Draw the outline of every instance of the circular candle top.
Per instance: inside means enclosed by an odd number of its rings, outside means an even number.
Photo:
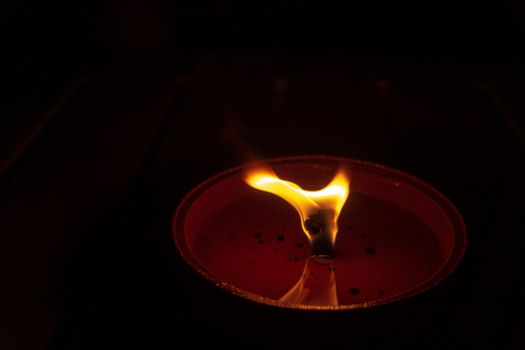
[[[251,188],[242,180],[247,165],[231,169],[206,180],[190,192],[181,202],[176,212],[173,223],[174,238],[181,255],[199,273],[222,288],[237,295],[262,303],[289,308],[337,310],[360,308],[383,304],[409,297],[433,287],[454,270],[463,255],[466,242],[466,233],[462,218],[449,200],[431,186],[412,176],[380,165],[343,158],[320,156],[269,159],[269,164],[281,178],[294,182],[306,189],[315,190],[327,184],[341,164],[350,169],[351,192],[339,218],[339,231],[336,238],[335,255],[332,260],[310,258],[309,242],[302,230],[299,216],[289,204],[274,195]]]

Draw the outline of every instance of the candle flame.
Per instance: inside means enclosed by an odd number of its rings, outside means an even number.
[[[329,184],[325,187],[316,191],[308,191],[303,189],[293,182],[282,180],[269,168],[261,168],[252,169],[248,171],[246,175],[245,180],[250,186],[256,189],[274,194],[285,200],[296,209],[301,219],[301,225],[304,232],[310,241],[314,255],[324,255],[323,251],[328,248],[322,245],[329,245],[328,250],[332,250],[334,245],[338,229],[337,225],[337,221],[341,211],[350,193],[350,182],[348,174],[344,169],[340,169]],[[315,254],[316,249],[315,245],[319,246],[321,254]]]

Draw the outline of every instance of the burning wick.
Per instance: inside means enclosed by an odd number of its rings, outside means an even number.
[[[330,183],[323,189],[316,191],[307,191],[292,182],[282,180],[269,168],[249,170],[246,175],[245,180],[250,186],[259,190],[274,194],[285,200],[295,208],[300,215],[302,228],[311,243],[311,255],[320,258],[333,258],[335,241],[338,229],[337,222],[340,212],[346,201],[350,191],[349,187],[350,183],[349,178],[344,170],[339,170]]]

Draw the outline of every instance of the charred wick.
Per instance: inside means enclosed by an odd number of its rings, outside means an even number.
[[[322,258],[331,259],[334,254],[334,250],[332,244],[328,235],[323,235],[321,236],[313,237],[311,241],[311,255],[315,257]]]
[[[332,258],[334,250],[327,227],[327,222],[332,219],[329,218],[331,213],[319,211],[314,214],[309,215],[308,219],[305,220],[304,225],[306,229],[311,235],[311,249],[312,247],[311,255],[316,257],[327,258]]]
[[[317,213],[310,215],[309,214],[309,218],[305,220],[304,224],[307,231],[314,236],[317,235],[322,234],[324,231],[325,233],[326,225],[325,223],[326,221],[325,215],[320,211],[317,212]]]

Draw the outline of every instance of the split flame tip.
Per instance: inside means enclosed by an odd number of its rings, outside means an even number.
[[[350,180],[348,173],[345,169],[339,169],[335,176],[326,187],[316,191],[311,191],[305,190],[296,184],[292,182],[280,179],[271,168],[257,168],[248,171],[245,176],[245,180],[247,184],[256,189],[273,194],[283,199],[295,208],[301,219],[301,225],[304,232],[312,244],[312,255],[332,257],[333,250],[338,229],[337,225],[337,221],[341,211],[350,193]]]

